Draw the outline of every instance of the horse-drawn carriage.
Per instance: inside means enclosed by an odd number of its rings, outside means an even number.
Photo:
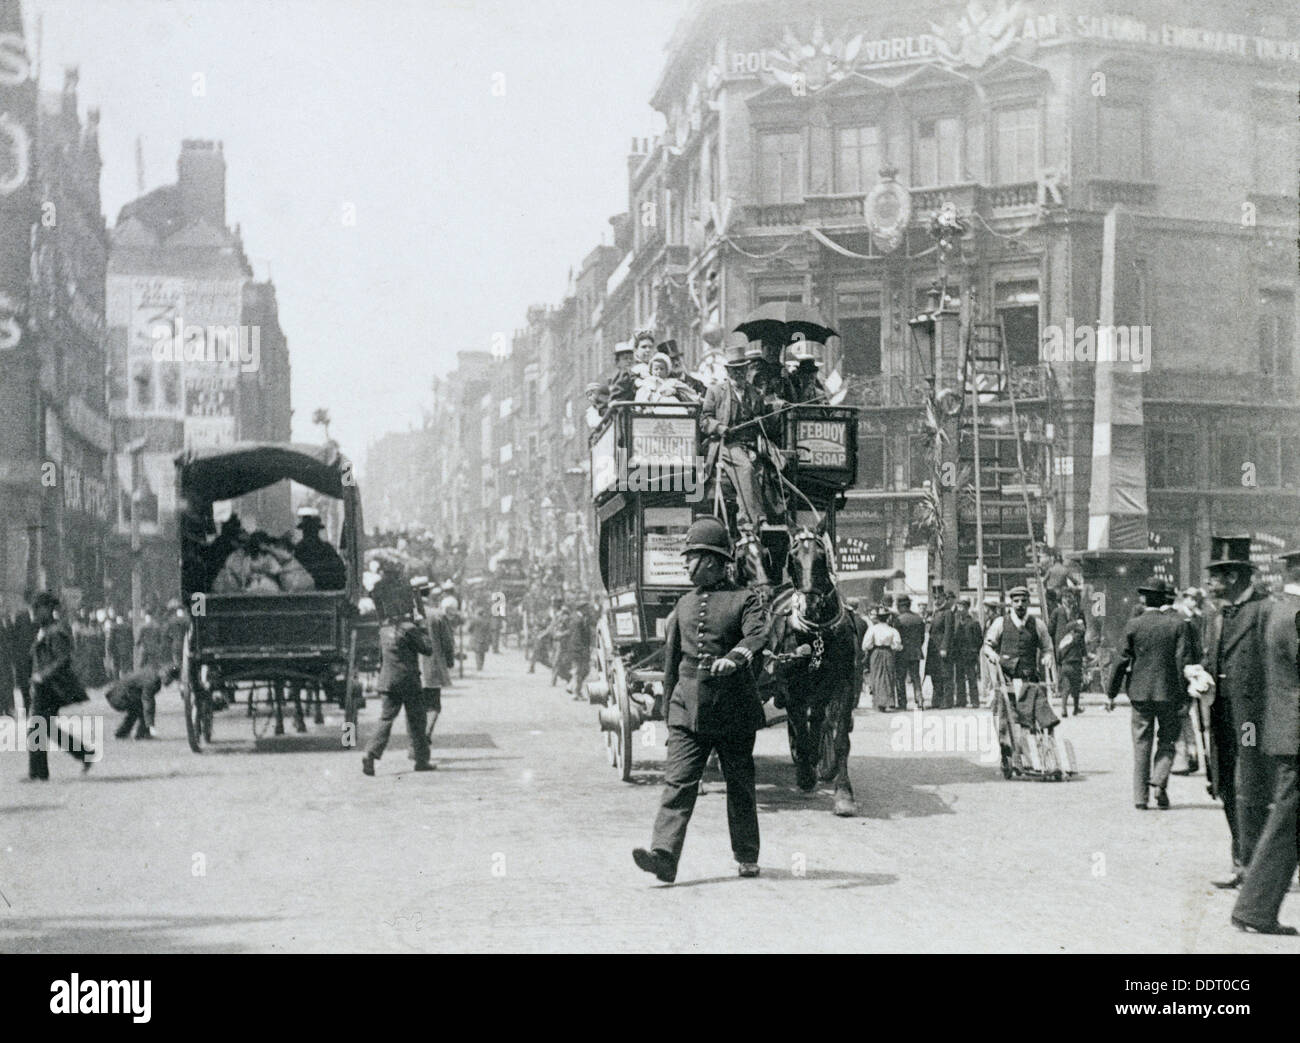
[[[587,683],[588,699],[597,706],[610,760],[625,782],[632,777],[634,734],[646,722],[664,720],[668,694],[662,690],[665,624],[679,597],[691,586],[683,555],[686,532],[694,518],[722,511],[717,497],[709,496],[710,482],[700,457],[699,406],[685,403],[615,403],[591,435],[592,498],[598,532],[598,560],[607,599],[597,626],[597,672]],[[848,734],[857,693],[852,682],[856,632],[834,585],[834,516],[856,474],[856,410],[816,404],[785,406],[779,417],[788,458],[781,483],[793,509],[795,526],[769,524],[735,533],[735,580],[758,591],[770,613],[769,645],[762,663],[756,662],[761,690],[769,696],[768,723],[786,718],[800,787],[811,791],[819,780],[836,782],[837,813],[853,813],[847,772]]]
[[[360,496],[349,463],[332,443],[322,447],[299,444],[240,443],[183,453],[176,460],[181,523],[181,586],[190,621],[183,645],[180,683],[190,747],[199,753],[202,742],[212,742],[213,711],[244,696],[256,737],[273,725],[282,734],[286,702],[292,702],[298,722],[303,722],[303,699],[318,725],[323,723],[323,705],[329,701],[343,708],[346,723],[354,727],[363,696],[357,681],[356,605],[359,597],[361,513]],[[289,479],[343,503],[338,549],[347,572],[342,589],[216,593],[208,589],[212,568],[214,506],[256,491]]]

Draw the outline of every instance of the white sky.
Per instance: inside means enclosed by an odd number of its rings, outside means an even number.
[[[433,375],[452,369],[457,349],[489,350],[493,333],[521,326],[529,303],[559,303],[569,270],[610,231],[606,219],[626,206],[626,154],[632,136],[651,136],[661,123],[648,103],[672,29],[688,0],[25,0],[30,48],[34,51],[36,14],[41,14],[42,89],[60,90],[65,65],[79,65],[81,106],[101,108],[102,192],[110,229],[122,204],[136,196],[135,140],[142,136],[147,190],[172,181],[183,137],[222,139],[227,163],[227,218],[239,225],[258,279],[273,276],[293,359],[294,438],[319,440],[310,412],[323,405],[333,414],[332,435],[360,463],[368,440],[418,421]],[[355,205],[356,227],[343,224],[344,203]],[[505,73],[503,98],[492,94],[495,73]],[[195,74],[202,74],[206,94],[195,96]]]

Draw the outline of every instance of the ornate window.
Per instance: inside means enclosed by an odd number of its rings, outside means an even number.
[[[934,186],[955,184],[962,182],[962,122],[955,116],[939,116],[918,119],[915,126],[915,151],[913,173],[913,182],[919,186]]]
[[[802,201],[803,195],[803,134],[797,131],[763,132],[760,137],[759,178],[759,203],[763,205]]]
[[[836,134],[835,173],[835,191],[841,193],[868,192],[876,183],[882,163],[879,129],[875,126],[839,127]]]

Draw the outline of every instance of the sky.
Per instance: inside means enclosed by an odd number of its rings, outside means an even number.
[[[332,437],[363,467],[366,444],[385,432],[419,424],[434,375],[453,369],[457,350],[491,350],[493,335],[521,327],[529,304],[561,302],[570,268],[611,233],[607,218],[626,207],[626,157],[632,137],[653,136],[662,120],[648,105],[672,30],[689,0],[24,0],[30,48],[39,53],[42,89],[61,90],[65,66],[78,65],[80,106],[101,108],[102,200],[110,229],[122,205],[137,195],[136,140],[142,143],[146,190],[173,182],[182,138],[222,140],[227,164],[227,220],[239,225],[256,278],[273,277],[291,354],[295,439],[320,441],[310,415],[318,406],[330,409]]]

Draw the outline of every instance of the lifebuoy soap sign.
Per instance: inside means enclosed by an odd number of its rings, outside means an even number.
[[[795,440],[800,466],[821,470],[845,470],[848,466],[848,424],[847,420],[825,419],[798,419],[795,426]]]

